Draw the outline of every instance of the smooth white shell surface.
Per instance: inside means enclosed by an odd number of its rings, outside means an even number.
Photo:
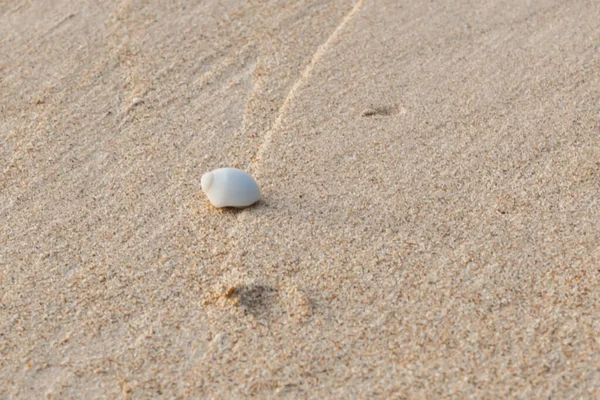
[[[212,205],[216,207],[246,207],[251,205],[259,200],[261,195],[259,187],[255,180],[245,172],[241,170],[233,168],[221,168],[204,174],[201,179],[202,188]]]

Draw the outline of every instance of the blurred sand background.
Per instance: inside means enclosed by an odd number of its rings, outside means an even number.
[[[0,0],[0,398],[441,398],[592,398],[600,395],[600,3],[593,0],[456,0],[442,1],[350,0],[284,1]],[[237,166],[255,175],[265,198],[255,207],[241,211],[214,210],[200,191],[200,174],[222,166]]]

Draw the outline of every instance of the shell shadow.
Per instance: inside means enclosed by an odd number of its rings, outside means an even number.
[[[250,210],[260,210],[264,209],[268,207],[268,201],[262,198],[260,200],[250,206],[241,208],[233,207],[228,207],[216,208],[216,210],[222,213],[226,214],[237,215],[243,212]]]

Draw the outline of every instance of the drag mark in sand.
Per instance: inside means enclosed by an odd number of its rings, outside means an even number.
[[[350,11],[323,44],[319,46],[302,72],[288,93],[279,109],[277,117],[272,126],[265,135],[264,139],[257,152],[253,162],[259,162],[272,141],[273,133],[281,127],[282,121],[290,105],[291,101],[295,96],[297,91],[301,86],[309,77],[314,67],[328,50],[333,42],[337,39],[344,28],[354,17],[363,4],[365,0],[358,0]]]

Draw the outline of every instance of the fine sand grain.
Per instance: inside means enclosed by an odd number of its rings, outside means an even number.
[[[600,391],[600,2],[587,0],[389,1],[378,0],[268,1],[214,0],[0,1],[0,398],[441,398],[597,398]],[[213,209],[199,187],[202,173],[225,166],[244,168],[258,180],[264,197],[257,206],[239,211]]]

